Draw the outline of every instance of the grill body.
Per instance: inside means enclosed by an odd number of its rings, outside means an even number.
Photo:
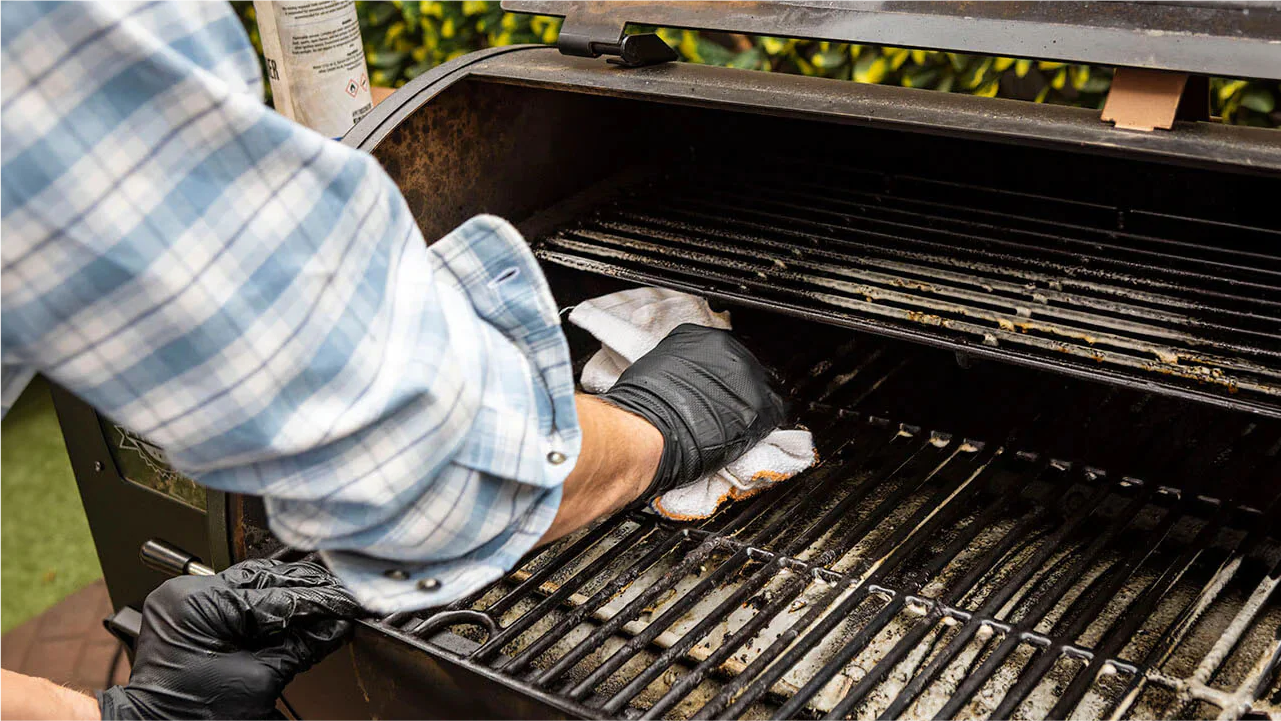
[[[513,217],[544,262],[560,305],[640,282],[707,294],[734,311],[737,330],[787,378],[827,461],[787,494],[771,494],[692,527],[663,524],[642,513],[622,514],[536,555],[502,583],[446,609],[385,619],[368,627],[432,659],[398,666],[365,659],[390,688],[465,677],[463,697],[501,691],[565,715],[698,717],[790,715],[1029,716],[1236,716],[1267,705],[1276,665],[1276,577],[1277,355],[1275,223],[1251,208],[1280,188],[1281,146],[1274,134],[1197,123],[1163,135],[1117,133],[1086,111],[677,65],[626,71],[537,48],[496,53],[408,87],[347,139],[373,152],[401,184],[427,236],[443,233],[476,211]],[[591,354],[591,340],[570,334],[576,361]],[[1009,326],[1063,310],[1038,330]],[[387,712],[392,696],[371,694],[372,706]],[[477,713],[507,710],[472,698]],[[1160,355],[1185,353],[1162,373]]]
[[[301,717],[671,717],[1236,717],[1278,713],[1281,450],[1281,228],[1263,198],[1281,197],[1281,143],[1276,132],[1195,122],[1153,135],[1114,130],[1093,111],[680,64],[625,70],[543,48],[517,47],[475,52],[419,77],[373,111],[345,140],[375,154],[402,189],[426,237],[438,237],[480,211],[511,218],[535,247],[561,306],[642,282],[691,290],[734,312],[736,332],[784,377],[801,422],[814,430],[824,463],[789,487],[734,506],[698,525],[670,525],[638,512],[622,513],[532,556],[502,582],[446,608],[363,622],[353,643],[298,679],[285,697]],[[280,553],[255,499],[210,495],[202,537],[184,545],[214,563]],[[116,606],[139,605],[158,577],[108,571]],[[152,536],[148,520],[89,509],[95,533]],[[101,481],[98,443],[70,448],[83,489]],[[92,412],[62,397],[62,416],[88,428]],[[571,351],[581,364],[594,349],[591,340],[571,331]],[[125,556],[103,546],[104,568],[133,568]]]

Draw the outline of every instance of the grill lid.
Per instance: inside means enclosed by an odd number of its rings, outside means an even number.
[[[612,2],[540,0],[502,0],[505,10],[566,17],[559,46],[568,54],[596,56],[590,45],[614,46],[616,55],[622,32],[628,23],[835,41],[869,43],[962,52],[1045,59],[1246,78],[1281,79],[1281,3],[1213,2],[879,2],[851,3],[828,0],[788,0],[765,2]],[[643,64],[642,57],[630,64]]]

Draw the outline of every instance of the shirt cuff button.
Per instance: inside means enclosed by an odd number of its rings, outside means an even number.
[[[423,578],[418,581],[416,585],[417,589],[421,591],[435,591],[441,587],[441,582],[435,578]]]
[[[546,457],[548,462],[554,465],[558,465],[563,463],[567,460],[567,456],[563,453],[559,451],[550,451]]]

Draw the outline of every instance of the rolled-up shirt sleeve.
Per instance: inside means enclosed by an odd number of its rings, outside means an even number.
[[[518,231],[499,218],[480,215],[428,246],[395,185],[373,158],[299,126],[262,106],[256,61],[233,12],[223,6],[152,4],[4,7],[3,130],[3,354],[7,367],[39,370],[126,427],[165,449],[173,466],[211,488],[264,496],[273,533],[290,545],[318,550],[369,609],[385,612],[435,605],[466,595],[509,570],[549,527],[580,446],[568,350],[549,288]]]

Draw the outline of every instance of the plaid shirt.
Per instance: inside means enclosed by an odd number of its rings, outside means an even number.
[[[546,280],[518,232],[499,218],[479,216],[428,247],[397,188],[373,158],[300,126],[264,107],[257,59],[231,7],[221,3],[72,4],[3,3],[2,323],[5,409],[37,370],[74,392],[106,415],[164,448],[173,466],[211,488],[264,496],[274,532],[289,545],[322,551],[329,564],[371,610],[386,612],[441,604],[468,594],[508,571],[549,527],[580,444],[567,346]]]

